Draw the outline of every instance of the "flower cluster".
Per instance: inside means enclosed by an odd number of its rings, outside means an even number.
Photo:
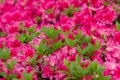
[[[120,6],[120,0],[0,0],[0,80],[120,80],[120,38]]]

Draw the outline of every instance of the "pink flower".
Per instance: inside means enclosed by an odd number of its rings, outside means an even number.
[[[17,21],[18,19],[19,21],[21,17],[22,17],[20,12],[18,11],[14,11],[12,14],[12,20]]]
[[[82,79],[85,80],[92,80],[94,78],[91,76],[86,76]]]
[[[93,7],[98,8],[104,5],[102,5],[102,0],[90,0],[90,3]]]
[[[120,33],[116,33],[114,36],[114,38],[115,42],[119,42],[120,44]]]
[[[62,28],[63,31],[66,32],[70,30],[70,26],[68,25],[64,25]]]
[[[69,56],[69,61],[75,61],[76,57],[76,55],[77,54],[73,53]]]
[[[68,69],[64,66],[66,65],[60,64],[59,64],[56,70],[58,71],[61,70],[67,71]]]
[[[16,56],[17,56],[18,52],[17,54],[17,49],[14,49],[14,48],[10,50],[10,56],[13,56],[11,57]]]
[[[74,40],[75,39],[72,34],[68,34],[68,38],[72,40]]]
[[[63,11],[66,7],[67,9],[69,5],[67,1],[60,1],[58,2],[59,6],[58,4],[60,11]]]
[[[43,79],[44,78],[48,78],[52,79],[53,77],[53,70],[48,66],[46,66],[42,68],[43,73],[42,74]]]
[[[105,7],[107,8],[104,8],[100,10],[96,11],[95,17],[97,20],[98,21],[103,24],[112,24],[112,23],[115,19],[116,18],[116,14],[114,10],[110,7]]]
[[[48,57],[47,56],[46,62],[49,62],[50,67],[51,66],[55,66],[57,62],[56,56],[52,56],[52,55]]]
[[[16,26],[11,27],[9,29],[9,33],[13,33],[18,32],[18,27]]]
[[[0,48],[4,47],[3,46],[2,42],[0,42]]]
[[[11,43],[11,47],[15,48],[16,47],[20,47],[21,43],[19,42],[21,41],[15,40]]]
[[[120,67],[118,67],[120,66],[116,67],[115,71],[114,69],[113,77],[117,79],[120,79]]]
[[[28,57],[28,56],[32,58],[34,54],[33,50],[29,49],[27,49],[26,53],[25,51],[25,56]]]
[[[7,80],[4,78],[0,78],[0,80]]]

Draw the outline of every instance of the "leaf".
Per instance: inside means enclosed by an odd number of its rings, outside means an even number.
[[[22,42],[25,42],[26,38],[27,37],[23,34],[22,33],[18,39]]]
[[[9,63],[5,63],[5,64],[8,69],[8,70],[12,71],[14,67],[15,63],[16,65],[16,60],[11,60],[11,62]]]
[[[68,74],[69,76],[70,72],[69,71],[59,70],[58,72],[65,74]]]
[[[84,43],[85,41],[86,43],[86,36],[82,36],[82,39],[79,43],[80,45]]]
[[[10,63],[12,67],[15,65],[17,61],[16,60],[12,60]]]
[[[9,58],[10,57],[10,53],[9,49],[0,49],[0,58],[5,60]]]
[[[54,39],[60,34],[61,30],[56,30],[52,27],[51,29],[50,27],[48,28],[42,27],[41,31],[45,33],[45,35],[52,39]]]
[[[35,26],[33,26],[29,28],[25,28],[28,32],[33,33],[35,32]]]
[[[34,55],[34,57],[33,58],[29,57],[30,63],[31,61],[32,66],[36,66],[35,65],[37,61],[36,62],[37,56],[38,55]]]
[[[79,42],[82,35],[82,33],[83,32],[79,31],[78,35],[73,35],[75,39],[75,43],[78,43]]]
[[[5,49],[4,52],[4,58],[7,59],[10,57],[10,50],[9,49]]]
[[[97,51],[101,46],[100,43],[97,39],[95,45]]]
[[[73,5],[71,6],[65,10],[65,14],[70,17],[73,15],[73,10],[74,6]]]
[[[33,77],[34,71],[29,72],[31,73],[24,72],[23,75],[25,79],[26,80],[33,80]]]
[[[9,74],[8,77],[8,79],[13,80],[11,79],[16,78],[17,74]]]
[[[40,22],[41,20],[41,16],[40,18],[39,16],[35,18],[37,22]]]
[[[4,72],[0,72],[0,76],[1,76],[5,78],[7,78],[7,74]]]
[[[53,12],[53,8],[51,9],[46,10],[47,15],[48,14]]]
[[[20,79],[14,78],[11,80],[18,80]]]
[[[105,77],[101,80],[110,80],[111,76],[103,76]]]
[[[95,72],[97,69],[98,65],[97,61],[93,61],[95,62],[91,62],[89,66],[90,70],[93,72]]]
[[[79,64],[80,62],[80,58],[77,54],[76,57],[76,58],[75,62]]]
[[[0,59],[4,59],[4,58],[1,48],[0,51]]]
[[[102,74],[97,76],[99,77],[95,80],[111,80],[111,76],[103,76]]]
[[[78,53],[84,55],[85,53],[85,51],[84,53],[80,46],[77,46],[77,49]]]
[[[68,60],[64,59],[64,61],[63,61],[65,66],[69,69],[69,65],[70,67]]]
[[[48,48],[43,42],[42,40],[39,45],[40,46],[36,48],[37,50],[40,54],[45,54],[48,50]]]
[[[116,22],[116,28],[119,32],[120,30],[120,24],[117,20]]]
[[[12,80],[21,80],[17,78],[16,78],[12,78]]]
[[[71,40],[67,38],[65,38],[65,40],[66,44],[67,44],[72,47],[76,44],[76,41],[75,40]]]
[[[92,37],[91,35],[90,37],[86,38],[86,43],[89,43],[91,41]]]
[[[78,63],[74,62],[73,61],[70,65],[69,69],[71,73],[75,76],[77,75],[76,70],[77,72]]]
[[[74,12],[78,12],[80,9],[80,7],[77,8],[76,9],[75,7]]]
[[[70,76],[66,77],[66,80],[76,80],[76,77],[68,77]]]
[[[62,41],[60,39],[59,41],[54,43],[53,45],[53,49],[56,50],[59,48],[61,48],[63,45]]]
[[[5,0],[0,0],[0,3],[3,3],[4,1]]]
[[[5,64],[8,70],[12,71],[12,68],[10,64],[6,63]]]
[[[108,2],[103,2],[103,5],[107,6],[111,3]]]

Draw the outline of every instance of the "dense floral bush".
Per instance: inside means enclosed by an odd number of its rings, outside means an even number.
[[[120,80],[120,31],[120,0],[0,0],[0,80]]]

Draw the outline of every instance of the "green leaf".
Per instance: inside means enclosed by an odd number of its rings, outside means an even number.
[[[69,64],[68,60],[64,59],[64,61],[63,61],[65,66],[69,69]]]
[[[3,3],[4,1],[5,0],[0,0],[0,3]]]
[[[53,45],[53,49],[56,50],[59,48],[61,48],[63,45],[62,41],[60,39],[59,41],[54,43]]]
[[[86,36],[82,36],[82,40],[78,43],[81,45],[85,42],[86,42]]]
[[[20,79],[14,78],[11,80],[18,80]]]
[[[4,72],[0,72],[0,76],[1,76],[5,78],[7,78],[7,74]]]
[[[33,77],[34,71],[29,72],[31,73],[24,72],[23,75],[25,79],[26,80],[33,80]]]
[[[12,80],[21,80],[17,78],[16,78],[12,78]]]
[[[36,62],[37,56],[38,55],[34,55],[34,57],[33,58],[29,57],[30,63],[31,61],[32,66],[36,66],[35,65],[37,61]]]
[[[5,63],[5,64],[8,69],[8,70],[12,71],[14,67],[15,63],[16,65],[16,60],[11,60],[11,62],[9,63]]]
[[[10,63],[12,67],[15,65],[17,61],[16,60],[12,60]]]
[[[31,30],[30,30],[32,34],[29,34],[29,32],[26,32],[26,34],[21,34],[19,38],[18,36],[18,41],[19,39],[22,43],[26,43],[29,42],[38,35],[38,32],[32,32],[32,27]],[[34,31],[34,30],[33,29],[33,31]]]
[[[53,8],[51,9],[46,10],[47,15],[48,14],[53,12]]]
[[[10,53],[9,49],[0,49],[0,58],[6,60],[10,57]]]
[[[1,48],[0,50],[0,59],[4,59],[4,54],[3,56],[4,52],[3,54]]]
[[[85,51],[84,53],[80,46],[77,46],[77,49],[78,53],[84,55],[85,53]]]
[[[67,44],[72,47],[76,44],[76,41],[75,40],[71,40],[67,38],[65,38],[65,40],[66,44]]]
[[[100,43],[97,39],[95,45],[97,51],[101,46]]]
[[[97,76],[99,77],[95,80],[110,80],[111,78],[111,76],[103,76],[102,74]]]
[[[92,71],[90,72],[95,72],[97,69],[98,65],[97,61],[93,61],[95,62],[91,62],[89,66],[89,69]]]
[[[80,7],[76,8],[75,9],[74,5],[69,6],[68,9],[67,7],[63,13],[70,17],[74,15],[73,14],[74,12],[78,12],[80,9]]]
[[[26,38],[27,37],[23,34],[22,33],[18,39],[22,42],[25,42]]]
[[[39,16],[35,18],[37,22],[40,22],[41,20],[41,16],[40,18]]]
[[[5,64],[8,70],[12,71],[12,68],[10,64],[6,63]]]
[[[10,57],[10,50],[9,49],[5,49],[4,52],[4,58],[7,59]]]
[[[75,75],[76,75],[76,62],[72,62],[70,65],[69,69],[72,74]]]
[[[116,12],[120,12],[120,9],[117,9]]]
[[[89,43],[91,41],[92,37],[91,35],[90,37],[86,38],[86,43]]]
[[[111,3],[108,2],[103,2],[103,5],[107,6]]]
[[[59,70],[58,72],[65,74],[68,74],[69,76],[70,72],[69,71]]]
[[[117,20],[116,22],[116,28],[119,32],[120,30],[120,24]]]
[[[77,8],[76,9],[75,7],[74,12],[78,12],[80,9],[80,7]]]
[[[80,58],[77,54],[76,57],[76,58],[75,62],[79,64],[80,62]]]
[[[33,26],[34,27],[26,28],[27,31],[31,33],[35,32],[35,27]]]
[[[110,80],[111,76],[103,76],[105,77],[101,80]]]
[[[74,35],[75,39],[80,39],[82,35],[82,32],[80,31],[79,30],[78,35]]]
[[[73,5],[71,6],[65,10],[65,14],[70,17],[73,15],[73,10],[74,6]]]
[[[66,80],[76,80],[76,77],[72,77],[68,76],[67,78],[66,76]]]
[[[48,50],[48,48],[43,42],[42,40],[39,45],[40,46],[36,48],[37,50],[40,54],[45,54]]]
[[[9,80],[13,80],[11,79],[16,78],[17,74],[9,74],[8,77]]]
[[[45,33],[45,35],[52,39],[54,39],[60,34],[61,30],[56,30],[52,27],[51,29],[50,27],[48,28],[42,27],[41,31]]]

